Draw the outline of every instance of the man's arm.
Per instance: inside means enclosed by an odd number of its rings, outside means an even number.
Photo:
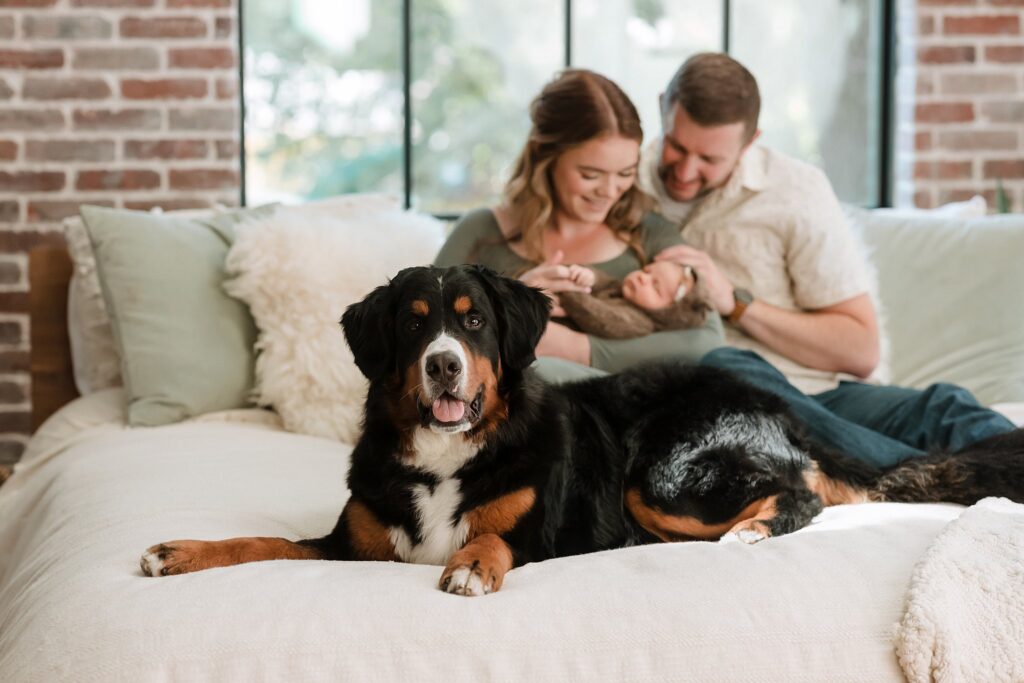
[[[808,367],[833,372],[842,372],[866,378],[878,364],[880,353],[879,335],[873,304],[866,293],[834,305],[811,311],[789,311],[755,299],[739,320],[740,329],[776,352]],[[707,289],[710,301],[724,319],[728,319],[734,308],[733,286],[706,252],[682,244],[664,250],[656,256],[656,260],[672,260],[692,267]]]
[[[738,327],[750,336],[777,352],[803,365],[827,371],[848,373],[858,377],[867,377],[878,365],[880,353],[879,334],[873,305],[868,294],[862,294],[843,302],[813,311],[791,311],[757,300],[749,305],[738,322]],[[729,312],[721,312],[726,318],[732,311],[730,306]]]

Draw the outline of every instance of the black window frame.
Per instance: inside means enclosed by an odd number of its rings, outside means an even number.
[[[877,57],[880,63],[879,94],[879,152],[877,156],[877,186],[875,207],[892,207],[894,176],[894,137],[896,54],[896,0],[881,0],[879,53]],[[413,189],[411,78],[412,0],[402,0],[402,47],[401,57],[403,88],[403,156],[403,206],[407,209],[411,208]],[[240,165],[240,205],[246,206],[246,176],[244,60],[244,0],[237,0],[237,31],[239,95]],[[572,0],[564,0],[565,31],[564,67],[572,66]],[[722,51],[729,54],[731,45],[731,0],[722,0]],[[433,214],[439,219],[452,220],[459,218],[461,214]]]

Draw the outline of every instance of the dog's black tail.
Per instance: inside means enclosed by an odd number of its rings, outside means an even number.
[[[874,500],[900,502],[946,502],[970,505],[988,496],[1004,497],[1016,502],[1024,502],[1024,430],[1018,429],[1011,432],[986,439],[954,453],[940,453],[908,460],[884,472],[869,488],[869,497]]]
[[[808,482],[826,505],[867,500],[897,502],[945,502],[970,505],[986,497],[1004,497],[1024,504],[1024,429],[1017,430],[984,440],[954,453],[934,453],[924,457],[909,459],[891,468],[879,469],[858,459],[815,445],[810,450],[821,476],[816,475]]]

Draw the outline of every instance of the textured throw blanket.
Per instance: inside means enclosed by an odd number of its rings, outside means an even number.
[[[916,566],[911,581],[906,610],[896,638],[897,656],[909,682],[981,682],[1024,681],[1024,507],[1001,498],[989,498],[968,509],[938,535]]]

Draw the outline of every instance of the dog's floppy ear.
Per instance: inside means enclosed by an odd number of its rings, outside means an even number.
[[[341,323],[347,343],[352,351],[356,365],[364,375],[372,382],[386,375],[395,364],[393,292],[394,280],[388,284],[376,288],[363,300],[348,307],[342,317]]]
[[[499,345],[503,364],[510,369],[522,370],[535,360],[535,348],[545,330],[551,307],[551,301],[544,293],[517,280],[503,277],[483,266],[474,266],[476,274],[487,289],[498,319]]]

